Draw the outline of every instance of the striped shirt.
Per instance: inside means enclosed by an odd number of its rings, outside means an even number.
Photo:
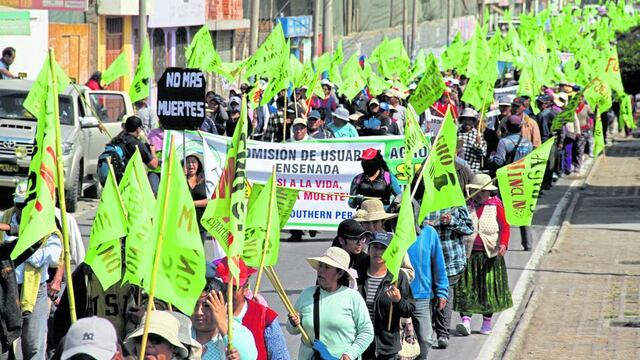
[[[374,317],[374,309],[375,299],[378,289],[387,273],[381,276],[374,276],[368,273],[367,272],[366,295],[365,300],[370,317],[373,323]]]

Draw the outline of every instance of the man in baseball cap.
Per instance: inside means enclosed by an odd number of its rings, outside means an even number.
[[[97,360],[118,360],[122,359],[122,355],[118,348],[118,341],[115,329],[108,320],[94,316],[86,318],[78,319],[70,328],[65,338],[61,360],[66,360],[74,357],[78,355],[87,355]]]

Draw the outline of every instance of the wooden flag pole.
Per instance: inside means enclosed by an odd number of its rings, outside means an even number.
[[[294,308],[284,290],[280,281],[272,267],[268,266],[269,267],[265,267],[265,272],[275,289],[277,293],[280,297],[283,302],[288,313],[292,315],[298,315]],[[303,340],[307,345],[311,346],[312,342],[301,324],[297,327],[301,334]]]
[[[282,141],[283,143],[286,142],[287,138],[287,105],[288,97],[286,93],[285,94],[284,100],[283,119],[283,137]]]
[[[229,281],[227,285],[227,294],[228,326],[227,334],[228,342],[228,348],[229,350],[233,349],[233,324],[234,320],[233,303],[233,288],[234,278],[230,272],[229,277]],[[235,257],[227,257],[227,264],[229,267],[229,262],[233,262],[237,264]],[[238,278],[238,287],[240,287],[239,282]]]
[[[142,338],[139,359],[144,359],[148,338],[150,322],[150,318],[154,303],[155,291],[157,278],[157,274],[161,258],[161,254],[164,237],[164,231],[159,231],[156,247],[156,250],[150,282],[150,288],[145,317],[145,321]],[[175,155],[174,144],[174,138],[172,135],[170,143],[170,149],[168,162],[167,177],[167,189],[162,206],[162,213],[159,225],[159,229],[163,228],[167,219],[167,213],[171,187],[171,181],[172,169]]]
[[[254,292],[254,296],[258,295],[265,264],[265,261],[269,244],[271,229],[271,225],[273,214],[272,207],[275,200],[275,196],[277,185],[275,166],[273,166],[271,175],[272,179],[272,185],[270,190],[269,209],[267,220],[267,224],[265,240],[263,246],[261,258],[255,287]],[[266,187],[262,190],[266,190]]]
[[[53,95],[55,138],[57,192],[61,218],[61,230],[63,237],[64,261],[66,285],[68,290],[70,318],[72,324],[77,321],[74,291],[71,268],[71,260],[68,224],[65,199],[64,172],[61,139],[61,134],[59,114],[58,83],[54,64],[55,57],[53,48],[49,48],[49,73],[52,81]],[[39,150],[44,152],[44,149]]]

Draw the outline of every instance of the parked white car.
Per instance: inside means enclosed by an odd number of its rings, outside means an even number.
[[[122,121],[135,113],[128,94],[115,91],[93,91],[82,85],[70,85],[63,94],[59,95],[62,150],[62,156],[64,165],[66,205],[67,211],[72,212],[76,210],[78,198],[83,195],[96,198],[100,196],[101,188],[96,176],[98,156],[103,152],[105,144],[122,130]],[[34,82],[26,80],[1,80],[0,85],[0,187],[14,187],[16,182],[26,178],[35,143],[36,119],[23,108],[22,104]]]

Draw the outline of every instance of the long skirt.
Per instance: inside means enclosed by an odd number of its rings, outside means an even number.
[[[509,288],[506,265],[503,257],[497,256],[489,259],[484,251],[473,251],[468,261],[467,268],[455,287],[453,308],[456,311],[467,314],[488,314],[502,311],[513,306],[511,294]]]

